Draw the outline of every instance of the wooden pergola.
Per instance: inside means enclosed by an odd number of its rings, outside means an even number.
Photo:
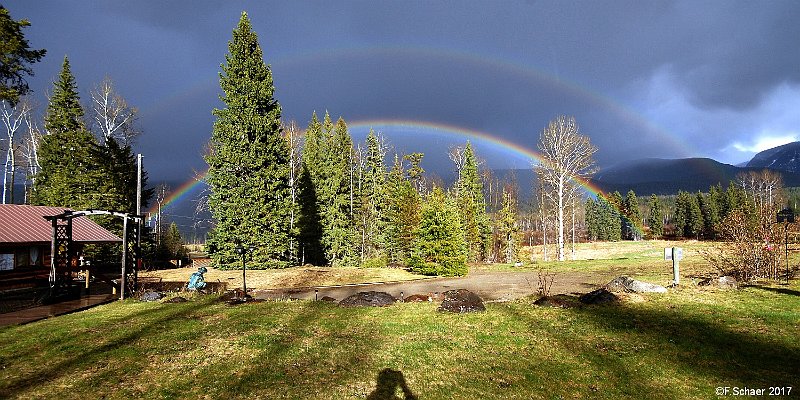
[[[120,299],[125,299],[126,293],[132,293],[137,289],[138,271],[141,261],[141,228],[143,219],[141,215],[113,211],[88,209],[90,210],[78,211],[65,210],[61,214],[45,217],[52,225],[51,258],[50,283],[51,291],[60,291],[69,285],[71,274],[76,268],[80,269],[84,266],[72,266],[72,260],[76,257],[73,241],[72,221],[74,218],[95,215],[108,215],[124,219],[123,220],[121,268]],[[134,241],[130,244],[128,231],[131,226],[134,231]],[[86,279],[87,290],[89,282],[89,275],[87,270]],[[129,225],[129,221],[137,222]]]

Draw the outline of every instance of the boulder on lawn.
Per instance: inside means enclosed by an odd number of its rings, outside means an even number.
[[[461,313],[485,311],[485,307],[481,298],[476,294],[465,289],[459,289],[457,290],[451,290],[443,293],[443,300],[441,306],[437,309],[440,311],[445,311],[457,313]]]
[[[141,295],[139,299],[142,301],[147,302],[151,302],[158,301],[164,298],[165,294],[161,292],[153,291],[147,291]]]
[[[179,297],[173,297],[163,302],[165,303],[181,303],[189,301],[186,298],[178,296]]]
[[[601,304],[614,303],[619,301],[619,297],[604,288],[602,288],[583,295],[578,299],[583,303],[586,304]]]
[[[408,296],[403,299],[404,302],[431,302],[433,301],[432,297],[428,295],[418,294],[414,294],[409,296]]]
[[[735,289],[738,287],[738,283],[736,279],[730,276],[721,276],[716,278],[706,279],[698,283],[699,286],[708,286],[723,289]]]
[[[393,296],[385,292],[368,291],[370,292],[360,292],[346,298],[339,302],[339,306],[346,307],[357,307],[366,306],[379,307],[388,306],[394,304],[396,300]]]
[[[615,278],[607,284],[604,288],[611,292],[624,292],[647,293],[666,293],[667,289],[662,286],[636,280],[633,279],[626,276],[621,276],[616,278]]]
[[[571,306],[570,303],[558,297],[554,296],[544,296],[533,302],[533,304],[541,307],[562,308],[567,308]]]

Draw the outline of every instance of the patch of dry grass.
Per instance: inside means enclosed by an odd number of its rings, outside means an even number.
[[[292,267],[294,268],[263,270],[246,270],[247,289],[259,289],[292,288],[375,282],[406,281],[426,278],[425,276],[417,275],[402,269],[393,268],[305,267]],[[190,275],[198,269],[191,267],[141,272],[140,276],[149,279],[159,279],[163,282],[188,282]],[[228,288],[242,287],[242,270],[221,270],[214,268],[208,268],[208,272],[204,275],[206,282],[217,282],[226,283]]]

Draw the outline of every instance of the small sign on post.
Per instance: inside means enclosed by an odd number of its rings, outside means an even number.
[[[682,248],[676,247],[669,248],[664,248],[664,260],[672,260],[673,268],[673,282],[675,286],[679,285],[679,262],[683,257],[683,253]]]

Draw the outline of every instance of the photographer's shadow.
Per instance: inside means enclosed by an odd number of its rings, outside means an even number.
[[[377,379],[377,388],[367,396],[367,400],[417,400],[417,398],[409,388],[402,373],[402,372],[387,368],[379,372]],[[397,392],[398,387],[402,392],[403,397],[398,397]]]

